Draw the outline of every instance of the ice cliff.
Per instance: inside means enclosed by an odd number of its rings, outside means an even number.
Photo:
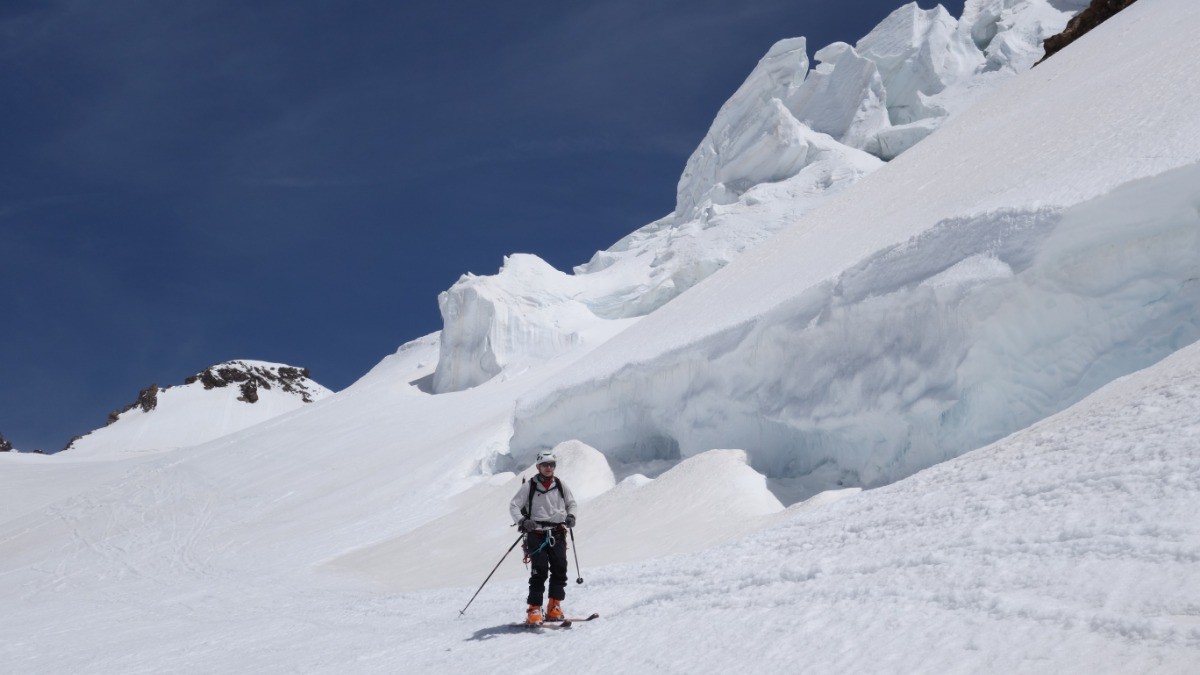
[[[1192,57],[1150,62],[1148,46],[1090,34],[1031,73],[1042,39],[1059,31],[1083,2],[970,2],[957,22],[941,9],[900,8],[857,44],[835,44],[818,51],[811,71],[801,38],[777,43],[725,105],[685,168],[675,211],[625,238],[567,276],[531,256],[513,256],[497,277],[468,277],[441,297],[447,319],[433,391],[451,391],[520,372],[534,362],[591,350],[560,376],[520,397],[508,447],[514,467],[540,449],[574,437],[604,452],[618,474],[655,473],[712,448],[741,448],[786,503],[832,488],[886,484],[1009,434],[1070,405],[1112,379],[1146,366],[1200,338],[1200,200],[1200,127],[1188,112],[1200,103],[1186,86]],[[1190,54],[1196,49],[1176,32],[1169,53]],[[482,364],[469,373],[456,364]]]
[[[1111,380],[1145,367],[1200,339],[1200,119],[1191,113],[1200,101],[1190,82],[1199,54],[1190,30],[1165,28],[1172,19],[1137,3],[1119,25],[1104,24],[1032,71],[1024,72],[894,161],[730,263],[704,282],[587,354],[557,381],[523,397],[516,410],[511,450],[519,458],[568,437],[605,450],[618,474],[679,461],[712,448],[741,447],[785,503],[837,486],[878,487],[1005,436],[1069,406]]]
[[[438,297],[444,324],[432,390],[441,393],[469,388],[582,344],[601,341],[626,326],[612,321],[646,316],[729,263],[748,248],[790,224],[922,140],[946,121],[1042,56],[1041,40],[1060,31],[1087,0],[969,0],[957,21],[941,6],[922,11],[914,2],[897,9],[857,44],[835,43],[815,52],[816,66],[811,69],[804,38],[785,39],[774,45],[718,113],[707,134],[689,159],[678,185],[676,210],[630,234],[567,275],[532,255],[509,256],[497,276],[466,275]]]

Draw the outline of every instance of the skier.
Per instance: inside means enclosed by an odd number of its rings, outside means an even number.
[[[522,484],[510,503],[510,512],[514,521],[524,533],[524,550],[531,567],[528,598],[527,623],[537,625],[545,621],[563,621],[565,617],[561,606],[567,583],[567,529],[575,526],[576,502],[569,488],[554,476],[556,465],[556,456],[552,450],[540,452],[536,460],[538,473],[527,484]],[[544,615],[541,607],[548,573],[549,577],[549,601]]]

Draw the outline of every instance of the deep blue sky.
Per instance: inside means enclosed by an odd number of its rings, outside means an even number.
[[[103,425],[108,411],[125,406],[150,382],[166,386],[221,360],[252,358],[307,366],[326,387],[344,388],[403,342],[441,328],[435,297],[463,273],[494,274],[506,253],[532,251],[564,270],[673,208],[675,185],[685,162],[721,105],[775,40],[805,34],[811,52],[835,40],[855,41],[902,2],[898,0],[624,0],[612,2],[359,2],[348,0],[58,0],[7,0],[0,4],[0,311],[0,432],[22,450],[60,450],[72,436]],[[963,3],[944,3],[956,17]]]

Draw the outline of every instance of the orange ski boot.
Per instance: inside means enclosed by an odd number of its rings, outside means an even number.
[[[545,620],[550,621],[562,621],[566,619],[559,600],[553,599],[549,599]]]
[[[537,605],[529,605],[527,612],[527,619],[526,623],[530,625],[539,625],[543,623],[543,615],[541,606]]]

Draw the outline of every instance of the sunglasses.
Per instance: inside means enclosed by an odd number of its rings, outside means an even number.
[[[556,466],[556,462],[552,461],[550,462],[544,462],[537,465],[540,467],[548,467],[555,468]]]

